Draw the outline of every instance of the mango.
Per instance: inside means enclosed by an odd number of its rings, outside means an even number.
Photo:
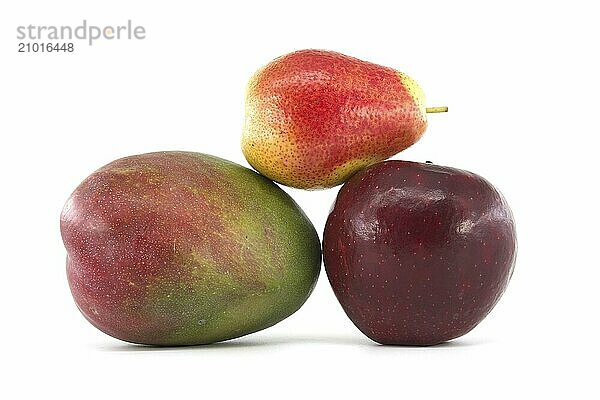
[[[68,254],[66,264],[68,283],[79,310],[91,324],[109,335],[128,342],[155,345],[187,345],[206,344],[235,338],[272,326],[298,310],[311,293],[320,272],[321,250],[319,239],[314,227],[296,203],[272,181],[240,165],[205,154],[186,152],[158,152],[123,158],[110,163],[90,175],[77,187],[64,206],[60,221],[61,234]]]

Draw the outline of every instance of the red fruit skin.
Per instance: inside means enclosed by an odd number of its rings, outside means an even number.
[[[88,321],[105,333],[127,342],[156,345],[187,345],[211,343],[241,336],[273,325],[299,308],[312,290],[320,268],[320,245],[314,228],[289,197],[269,180],[234,163],[204,154],[183,152],[157,152],[127,157],[111,162],[87,177],[71,195],[61,214],[60,229],[67,252],[67,279],[77,306]]]
[[[367,62],[335,52],[319,50],[301,50],[279,57],[257,72],[248,85],[246,104],[246,120],[242,144],[243,151],[250,164],[265,176],[288,186],[311,189],[331,187],[345,182],[352,174],[366,166],[390,157],[415,143],[425,131],[427,124],[421,89],[409,77],[394,69]]]
[[[447,167],[400,161],[387,161],[372,166],[352,177],[341,189],[326,223],[323,246],[326,272],[338,300],[353,323],[369,338],[382,344],[409,345],[435,345],[464,335],[476,326],[493,308],[505,290],[513,271],[517,246],[514,220],[511,211],[501,194],[485,179],[469,172]]]

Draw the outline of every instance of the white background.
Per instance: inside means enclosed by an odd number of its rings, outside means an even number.
[[[597,149],[599,100],[598,15],[587,2],[497,2],[417,1],[412,4],[373,1],[336,3],[323,1],[227,3],[106,0],[99,2],[65,1],[3,1],[0,10],[1,264],[1,364],[4,368],[0,393],[1,398],[229,398],[479,398],[598,398],[598,244]],[[323,273],[314,293],[302,309],[273,328],[227,343],[195,348],[155,349],[125,344],[100,333],[83,319],[72,301],[64,273],[65,250],[60,239],[58,221],[62,205],[76,185],[95,169],[121,156],[160,150],[190,150],[214,154],[246,165],[239,146],[243,115],[244,86],[254,70],[279,55],[302,48],[326,48],[396,68],[414,77],[426,91],[430,105],[449,105],[450,113],[430,116],[430,127],[420,142],[394,158],[437,163],[470,170],[486,177],[505,193],[517,220],[519,251],[515,273],[504,297],[486,320],[465,337],[434,348],[385,347],[374,344],[350,324],[334,296]],[[79,41],[73,54],[17,54],[17,25],[79,25],[84,18],[95,25],[120,25],[130,19],[147,29],[144,41],[101,41],[90,47]],[[338,189],[310,192],[288,189],[320,231]]]

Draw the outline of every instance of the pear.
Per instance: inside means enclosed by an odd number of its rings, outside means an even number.
[[[384,160],[414,144],[423,134],[427,125],[426,113],[447,111],[447,107],[426,108],[424,93],[415,81],[407,75],[394,69],[367,62],[335,52],[319,50],[301,50],[277,58],[256,72],[248,84],[246,95],[246,115],[242,138],[242,150],[248,162],[258,171],[273,180],[288,186],[306,189],[328,188],[344,183],[356,172],[371,164]]]

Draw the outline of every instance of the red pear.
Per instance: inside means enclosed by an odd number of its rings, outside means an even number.
[[[279,57],[256,72],[249,82],[246,95],[246,117],[242,140],[242,150],[249,163],[262,174],[280,183],[297,188],[312,189],[336,186],[346,181],[352,174],[373,163],[384,160],[414,144],[423,134],[427,125],[426,113],[446,111],[446,107],[426,108],[424,93],[413,79],[400,71],[334,52],[321,50],[301,50]]]

